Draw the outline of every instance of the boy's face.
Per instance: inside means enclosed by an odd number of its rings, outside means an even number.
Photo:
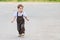
[[[23,7],[19,7],[18,11],[21,12],[23,11]]]

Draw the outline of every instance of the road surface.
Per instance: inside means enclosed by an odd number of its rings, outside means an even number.
[[[13,23],[11,23],[11,17],[14,17],[12,16],[13,14],[13,13],[17,11],[17,7],[16,7],[19,3],[0,3],[0,40],[60,40],[60,3],[20,3],[23,4],[24,6],[24,10],[27,14],[30,20],[28,23],[28,21],[24,22],[27,23],[25,25],[25,29],[26,29],[24,38],[20,37],[18,37],[18,34],[16,25],[16,21]]]

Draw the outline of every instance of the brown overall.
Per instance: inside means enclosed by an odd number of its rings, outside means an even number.
[[[24,22],[25,22],[23,16],[22,14],[22,16],[18,16],[18,11],[17,14],[17,29],[19,34],[25,33]]]

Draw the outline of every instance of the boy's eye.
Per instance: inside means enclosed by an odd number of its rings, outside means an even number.
[[[23,8],[18,8],[21,9]]]

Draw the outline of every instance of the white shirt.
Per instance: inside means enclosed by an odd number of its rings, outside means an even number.
[[[22,16],[22,14],[24,18],[25,17],[27,16],[25,12],[19,13],[21,12],[18,12],[18,16]],[[17,17],[17,12],[16,12],[12,15],[15,16]]]

